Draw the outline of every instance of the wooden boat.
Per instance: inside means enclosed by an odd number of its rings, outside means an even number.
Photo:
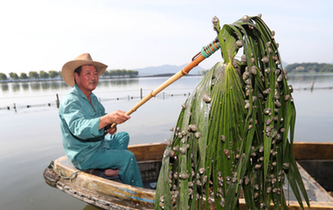
[[[70,162],[66,156],[63,156],[54,161],[53,165],[46,168],[44,172],[44,178],[47,184],[89,204],[105,209],[154,209],[155,189],[150,189],[130,186],[115,180],[110,180],[81,171],[77,170]],[[323,187],[329,190],[333,190],[333,143],[294,143],[293,151],[298,163],[301,174],[310,199],[311,208],[308,208],[304,202],[305,209],[321,209],[319,210],[333,209],[333,198]],[[166,145],[163,143],[146,144],[131,146],[128,149],[134,153],[138,162],[145,187],[154,188],[159,172],[161,165],[161,161]],[[289,209],[301,209],[288,184],[287,184],[284,189],[289,196],[286,198]],[[240,198],[241,209],[246,209],[245,201]]]

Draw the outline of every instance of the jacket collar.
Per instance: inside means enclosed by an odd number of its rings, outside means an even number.
[[[79,96],[88,100],[84,93],[83,93],[79,87],[75,84],[74,83],[73,90],[73,91],[77,93]],[[95,94],[93,93],[92,92],[90,96],[92,100],[92,98],[96,98]]]

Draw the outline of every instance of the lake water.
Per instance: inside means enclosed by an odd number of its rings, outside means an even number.
[[[0,83],[0,166],[1,170],[0,179],[0,187],[1,191],[0,202],[1,209],[11,210],[24,209],[36,209],[40,210],[49,209],[71,209],[86,210],[95,208],[45,184],[42,174],[50,161],[64,155],[59,125],[58,112],[56,105],[56,93],[60,100],[71,89],[62,82],[53,82],[11,83]],[[289,75],[289,83],[293,85],[294,89],[293,95],[296,106],[297,115],[295,139],[296,142],[331,142],[333,133],[333,89],[327,87],[333,87],[333,74],[322,74],[318,75]],[[127,122],[118,126],[118,131],[126,130],[132,138],[130,144],[138,144],[154,142],[162,142],[171,135],[169,129],[175,124],[181,109],[181,105],[201,80],[201,76],[189,76],[180,79],[157,96],[153,98],[131,115],[131,119]],[[144,97],[169,78],[163,77],[156,78],[137,78],[133,79],[101,80],[99,86],[94,92],[98,96],[108,112],[118,109],[127,111],[140,100],[140,88]],[[312,81],[314,84],[314,91],[310,90]]]

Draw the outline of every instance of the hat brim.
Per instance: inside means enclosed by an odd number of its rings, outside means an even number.
[[[102,75],[105,70],[106,70],[107,66],[107,65],[104,64],[99,62],[94,61],[80,60],[73,60],[64,64],[62,68],[62,75],[63,79],[67,85],[73,87],[75,83],[74,78],[74,70],[80,66],[87,65],[91,65],[95,66],[98,72],[98,76]]]

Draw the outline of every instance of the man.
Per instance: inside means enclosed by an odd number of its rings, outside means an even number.
[[[97,86],[100,75],[104,72],[107,67],[105,64],[98,62],[92,60],[90,54],[86,53],[80,55],[73,60],[66,63],[62,69],[62,76],[67,85],[73,87],[71,91],[62,100],[59,109],[60,123],[62,134],[63,146],[68,157],[74,165],[76,167],[81,170],[94,169],[103,169],[106,176],[119,176],[123,183],[141,187],[143,186],[139,169],[134,154],[127,150],[129,139],[129,135],[125,132],[120,132],[116,133],[117,129],[109,126],[114,123],[119,124],[123,123],[130,118],[125,112],[119,110],[109,113],[105,113],[105,109],[92,92]],[[112,135],[104,135],[108,133]],[[107,125],[110,128],[106,129]]]

